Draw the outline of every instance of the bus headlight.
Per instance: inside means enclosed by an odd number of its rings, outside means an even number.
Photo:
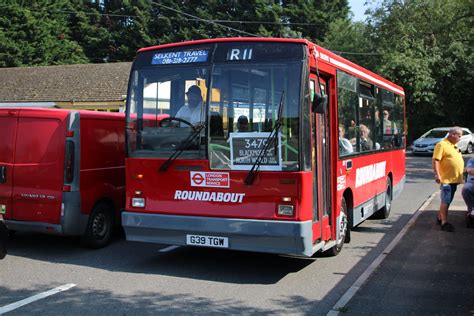
[[[284,205],[280,204],[282,205],[278,205],[278,215],[285,216],[294,216],[294,206],[292,205]]]
[[[144,208],[145,206],[145,199],[143,198],[132,198],[132,207],[140,208]]]

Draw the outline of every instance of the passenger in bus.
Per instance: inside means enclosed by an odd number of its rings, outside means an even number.
[[[383,126],[384,134],[396,134],[397,132],[397,128],[395,123],[389,120],[389,112],[386,110],[384,110],[383,113]]]
[[[393,147],[394,139],[394,135],[398,133],[398,131],[395,123],[389,120],[389,113],[387,110],[383,110],[383,125],[382,123],[383,129],[383,133],[384,147],[387,148],[391,148]]]
[[[360,147],[360,151],[365,151],[372,150],[373,148],[373,142],[369,136],[370,135],[370,131],[368,127],[364,124],[360,124],[359,129],[360,136],[359,139]],[[356,146],[357,143],[355,138],[351,139],[352,146]]]
[[[194,125],[195,125],[205,120],[201,118],[202,106],[202,100],[203,102],[201,90],[198,86],[194,85],[187,90],[186,94],[188,101],[187,105],[182,106],[176,114],[176,117],[183,119]]]
[[[353,147],[350,141],[346,138],[345,137],[345,128],[343,124],[339,125],[339,154],[341,155],[345,155],[349,154],[353,152]]]
[[[244,115],[240,115],[237,121],[237,128],[238,132],[248,132],[248,118]]]
[[[356,137],[356,131],[357,129],[356,124],[354,120],[351,120],[350,123],[345,125],[345,126],[349,126],[348,127],[346,131],[346,135],[348,139],[352,139]]]

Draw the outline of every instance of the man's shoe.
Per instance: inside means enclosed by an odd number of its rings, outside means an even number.
[[[443,231],[450,232],[454,232],[454,226],[451,224],[447,222],[445,224],[441,225],[441,230]]]
[[[440,218],[437,218],[436,221],[437,225],[441,225],[441,223],[442,223]]]

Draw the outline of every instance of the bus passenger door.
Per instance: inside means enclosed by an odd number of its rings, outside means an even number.
[[[323,241],[331,239],[330,219],[331,209],[330,191],[331,187],[330,180],[330,162],[329,155],[330,155],[328,119],[328,111],[324,114],[316,113],[312,113],[312,133],[313,137],[312,146],[313,174],[313,244],[319,240]],[[317,78],[313,73],[310,78],[310,85],[312,93],[316,88],[319,92]],[[324,94],[326,93],[326,81],[320,78],[321,89]]]

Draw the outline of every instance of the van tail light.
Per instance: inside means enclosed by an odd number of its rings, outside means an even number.
[[[75,159],[74,150],[74,142],[69,140],[66,143],[65,161],[64,164],[64,183],[72,183],[74,179],[74,157]]]

